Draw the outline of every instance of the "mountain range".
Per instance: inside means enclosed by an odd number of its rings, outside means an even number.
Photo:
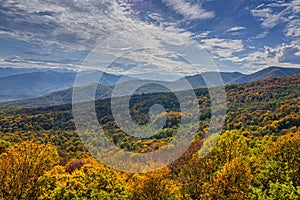
[[[40,97],[47,94],[67,89],[73,87],[76,78],[77,72],[71,70],[63,69],[49,69],[27,68],[0,68],[0,102],[6,102],[12,100],[28,99]],[[122,76],[104,73],[98,83],[104,86],[111,86],[116,84]],[[80,74],[88,77],[91,75],[95,74],[95,71],[85,71]],[[83,85],[88,85],[92,83],[87,79]],[[133,79],[128,77],[121,79],[124,81],[132,80]]]
[[[300,74],[300,68],[294,68],[270,67],[251,74],[244,74],[237,72],[206,72],[202,74],[198,74],[193,76],[189,76],[172,82],[161,81],[141,80],[129,77],[103,73],[96,90],[96,99],[102,99],[111,97],[113,91],[116,83],[120,80],[118,86],[120,93],[116,92],[115,96],[121,96],[128,93],[130,91],[134,91],[134,94],[138,94],[156,92],[164,92],[180,90],[181,86],[185,83],[184,79],[188,81],[192,88],[206,88],[209,81],[218,79],[219,73],[223,80],[216,83],[214,86],[226,84],[239,84],[276,77]],[[1,103],[0,105],[5,106],[34,107],[40,107],[58,105],[70,103],[72,102],[73,85],[76,75],[75,71],[63,72],[58,72],[48,70],[43,72],[30,72],[22,74],[13,75],[6,77],[0,78],[0,98],[6,99],[30,98]],[[90,89],[95,88],[95,83],[87,83],[78,89],[84,95]],[[86,72],[87,77],[95,72],[91,71]],[[144,85],[136,90],[135,89],[138,85]]]

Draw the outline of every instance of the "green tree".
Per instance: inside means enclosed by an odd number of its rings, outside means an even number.
[[[300,152],[299,148],[300,144],[300,131],[288,134],[278,137],[277,141],[269,140],[264,146],[264,150],[262,155],[258,159],[261,165],[257,171],[253,180],[252,193],[253,198],[262,199],[296,199],[295,196],[299,195],[299,192],[297,188],[300,184]]]
[[[7,148],[11,146],[11,143],[9,141],[1,140],[0,141],[0,154],[6,151]]]

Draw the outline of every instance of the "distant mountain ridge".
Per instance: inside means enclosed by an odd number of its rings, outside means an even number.
[[[203,88],[207,87],[205,81],[203,77],[213,80],[219,78],[220,74],[224,82],[217,85],[228,84],[240,84],[260,80],[282,76],[288,76],[298,74],[300,74],[300,68],[294,68],[270,67],[257,72],[250,74],[244,74],[237,72],[207,72],[201,75],[187,76],[189,77],[184,78],[189,81],[190,84],[194,89],[199,88]],[[65,104],[72,102],[72,88],[65,89],[67,90],[56,91],[37,98],[27,99],[8,102],[2,103],[0,105],[7,106],[32,107],[38,107],[51,106]],[[183,83],[182,79],[172,82],[157,81],[143,80],[137,80],[128,78],[123,81],[129,80],[127,82],[123,82],[118,86],[123,90],[130,90],[140,84],[144,84],[144,86],[135,91],[134,94],[138,94],[156,92],[168,92],[169,90],[165,87],[161,87],[160,84],[165,85],[175,90],[179,86]],[[106,86],[99,84],[96,91],[96,99],[101,99],[110,98],[113,90],[113,86],[108,84],[118,81],[120,77],[113,75],[108,74],[101,77],[104,77],[103,81],[108,85]],[[88,87],[96,87],[92,85],[81,87],[83,92]],[[115,79],[109,79],[110,76]],[[116,94],[121,96],[123,94]],[[127,91],[122,91],[125,93]]]
[[[76,73],[61,73],[50,71],[44,72],[36,72],[21,74],[14,75],[6,77],[0,79],[0,96],[2,99],[8,97],[13,99],[26,98],[30,98],[46,94],[51,92],[68,88],[72,87]]]
[[[10,67],[2,68],[0,66],[0,78],[2,78],[10,76],[24,74],[37,72],[54,71],[52,72],[66,73],[73,72],[74,74],[74,71],[68,69],[52,68],[8,68]]]
[[[207,87],[207,82],[206,84],[207,79],[209,80],[219,80],[219,82],[221,83],[217,85],[228,84],[237,79],[246,75],[239,72],[204,72],[206,73],[199,74],[192,76],[188,76],[184,78],[189,81],[189,82],[193,88],[200,88]],[[176,82],[178,82],[182,81],[182,79],[181,79]],[[222,78],[222,80],[220,80],[218,79]]]
[[[273,67],[266,68],[257,72],[247,75],[242,76],[236,79],[231,82],[233,84],[240,84],[255,81],[259,80],[263,80],[269,78],[284,76],[288,76],[293,75],[300,74],[300,68],[287,68],[277,67],[271,66]]]
[[[71,70],[63,69],[44,69],[26,68],[22,69],[4,68],[0,68],[1,75],[0,78],[0,102],[11,100],[15,100],[33,98],[40,97],[47,94],[54,92],[59,91],[73,87],[77,74],[77,72]],[[123,77],[124,81],[133,80],[129,77],[124,77],[119,75],[115,75],[106,73],[103,73],[99,82],[102,85],[107,86],[111,86],[116,84]],[[85,71],[80,73],[83,76],[89,77],[91,75],[95,74],[95,71]],[[82,85],[88,85],[92,83],[87,78],[87,82]],[[98,74],[103,72],[97,72]]]

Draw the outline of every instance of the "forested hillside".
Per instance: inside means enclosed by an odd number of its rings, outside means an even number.
[[[169,166],[157,171],[144,174],[123,173],[107,167],[95,160],[86,149],[77,134],[72,115],[72,108],[70,104],[59,106],[25,109],[6,107],[0,108],[0,198],[7,199],[262,199],[300,199],[300,118],[299,114],[300,106],[300,75],[295,75],[264,80],[240,85],[226,85],[227,100],[227,110],[225,123],[221,136],[213,150],[204,158],[199,157],[198,152],[203,143],[203,139],[207,132],[211,116],[211,104],[208,89],[199,89],[195,90],[200,107],[199,111],[200,119],[196,138],[186,153]],[[176,98],[172,93],[139,94],[130,99],[131,115],[135,122],[142,124],[147,123],[150,119],[148,115],[149,108],[154,104],[163,104],[167,112],[167,121],[160,133],[145,139],[135,138],[124,134],[113,119],[110,107],[110,99],[98,100],[96,104],[97,117],[107,136],[116,145],[123,149],[135,152],[149,152],[162,147],[173,138],[179,125],[181,114]]]

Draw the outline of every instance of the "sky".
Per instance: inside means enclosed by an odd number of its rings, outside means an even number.
[[[212,0],[51,0],[0,0],[0,67],[15,67],[66,68],[76,70],[96,69],[117,74],[143,74],[174,73],[191,75],[204,71],[236,71],[244,73],[251,73],[270,66],[291,67],[300,67],[300,0],[286,1]]]

